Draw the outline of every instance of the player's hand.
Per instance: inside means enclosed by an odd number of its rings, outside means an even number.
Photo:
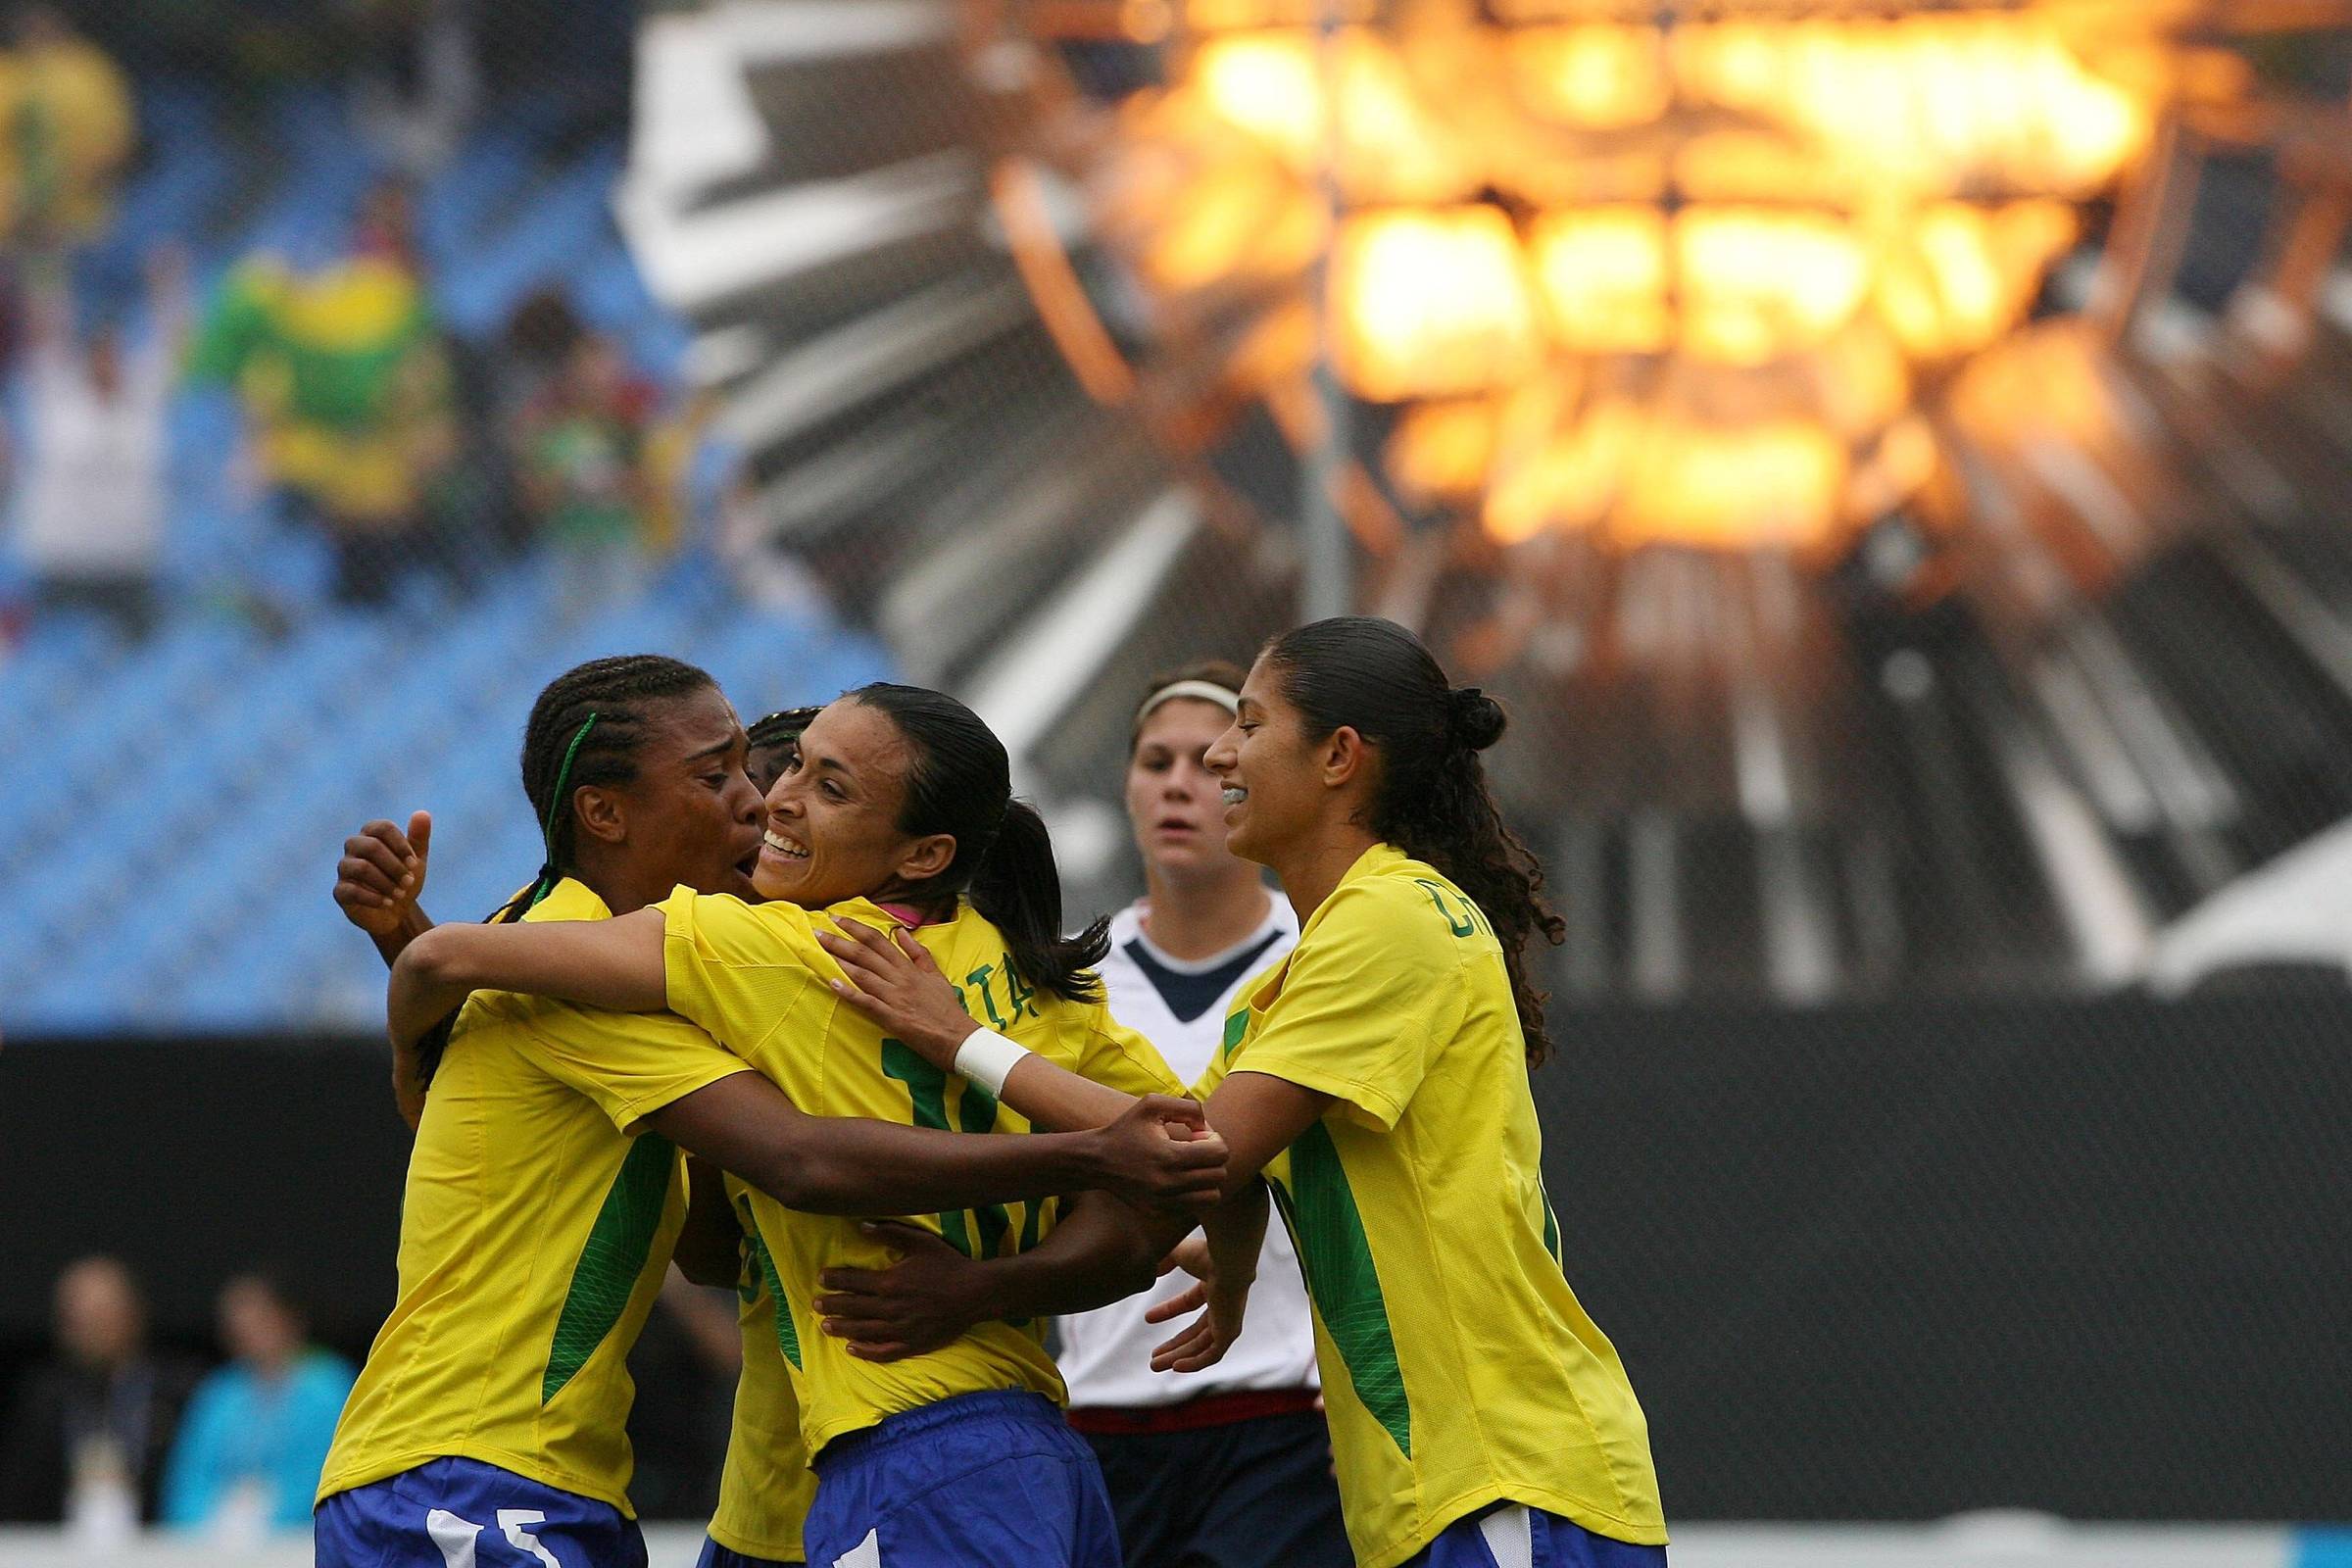
[[[886,935],[858,920],[836,921],[834,931],[817,930],[817,941],[844,968],[848,981],[831,981],[832,989],[844,1002],[880,1025],[885,1034],[905,1042],[934,1066],[952,1071],[957,1049],[978,1026],[964,1011],[959,995],[924,948],[903,929]]]
[[[933,1232],[899,1221],[874,1221],[860,1225],[861,1233],[898,1250],[900,1259],[884,1269],[831,1268],[820,1273],[823,1294],[814,1299],[824,1334],[847,1342],[848,1354],[860,1359],[885,1363],[935,1350],[953,1342],[985,1317],[982,1265],[962,1255]]]
[[[1182,1331],[1155,1348],[1150,1365],[1155,1371],[1196,1372],[1217,1364],[1241,1333],[1251,1280],[1221,1278],[1204,1236],[1197,1231],[1178,1246],[1161,1264],[1162,1275],[1178,1268],[1194,1277],[1195,1283],[1176,1297],[1148,1308],[1146,1322],[1166,1323],[1193,1311],[1200,1314]]]
[[[429,812],[414,812],[405,833],[390,820],[371,821],[346,841],[333,896],[349,921],[372,937],[389,938],[407,930],[417,906],[426,879],[431,824]]]
[[[1221,1200],[1229,1154],[1224,1140],[1206,1126],[1203,1109],[1196,1101],[1153,1094],[1143,1098],[1117,1119],[1088,1135],[1099,1146],[1099,1187],[1134,1203],[1177,1208],[1203,1214]]]

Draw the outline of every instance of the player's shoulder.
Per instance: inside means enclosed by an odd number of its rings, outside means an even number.
[[[539,902],[525,909],[519,917],[523,922],[572,921],[611,918],[611,910],[602,898],[578,879],[566,877],[558,881]]]
[[[1383,955],[1397,960],[1451,964],[1460,961],[1463,938],[1485,933],[1485,924],[1466,896],[1432,865],[1381,845],[1366,857],[1308,922],[1301,947],[1336,946]]]
[[[774,941],[805,946],[821,920],[836,919],[864,906],[862,900],[813,912],[785,902],[751,903],[731,894],[704,894],[680,885],[660,906],[671,935],[692,935],[710,942],[741,941],[760,945]]]

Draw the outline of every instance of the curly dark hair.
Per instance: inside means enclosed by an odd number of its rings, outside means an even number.
[[[1478,754],[1497,742],[1508,720],[1499,703],[1475,688],[1456,689],[1427,648],[1407,630],[1386,619],[1347,616],[1315,621],[1273,640],[1262,655],[1312,740],[1351,727],[1371,746],[1380,763],[1366,826],[1376,837],[1434,866],[1470,898],[1490,922],[1502,948],[1530,1066],[1541,1064],[1551,1049],[1544,1008],[1547,997],[1529,978],[1523,950],[1536,935],[1554,946],[1564,940],[1566,923],[1540,899],[1544,874],[1532,853],[1502,822]]]

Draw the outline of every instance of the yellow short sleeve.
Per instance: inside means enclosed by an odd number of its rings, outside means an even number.
[[[1408,896],[1376,881],[1342,887],[1291,958],[1279,991],[1251,1021],[1238,1012],[1249,1032],[1237,1052],[1220,1051],[1210,1072],[1255,1071],[1336,1097],[1358,1118],[1385,1131],[1394,1127],[1419,1088],[1437,1044],[1450,1038],[1466,1007],[1468,991],[1460,981],[1465,951]]]
[[[1114,1021],[1104,1004],[1096,1007],[1078,1071],[1090,1080],[1137,1097],[1153,1094],[1182,1097],[1188,1093],[1155,1046],[1147,1037]]]
[[[516,1053],[590,1101],[623,1133],[633,1133],[643,1119],[703,1087],[737,1073],[752,1070],[749,1063],[721,1047],[705,1031],[674,1015],[610,1012],[538,998],[502,997],[496,1017],[519,1026],[514,1033]]]
[[[751,906],[727,895],[701,895],[681,887],[662,903],[666,998],[669,1007],[742,1054],[751,1056],[823,979],[839,971],[815,942],[808,913],[791,905]]]

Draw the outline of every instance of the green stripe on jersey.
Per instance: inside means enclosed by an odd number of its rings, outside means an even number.
[[[1229,1060],[1238,1048],[1247,1032],[1251,1016],[1250,1008],[1245,1006],[1231,1014],[1225,1021],[1222,1044],[1223,1054]]]
[[[675,1147],[657,1134],[644,1134],[635,1141],[620,1165],[581,1251],[556,1326],[542,1389],[543,1405],[563,1390],[603,1344],[623,1315],[650,1255],[675,1169]]]
[[[779,1274],[770,1252],[757,1228],[747,1199],[742,1213],[747,1249],[774,1305],[775,1334],[781,1352],[796,1371],[803,1369],[802,1353],[794,1318],[782,1288]]]
[[[1357,1397],[1389,1433],[1406,1458],[1411,1457],[1411,1416],[1384,1297],[1357,1205],[1328,1130],[1317,1120],[1289,1147],[1292,1195],[1287,1200],[1279,1183],[1272,1186],[1295,1239],[1309,1292],[1328,1335],[1340,1354]]]

